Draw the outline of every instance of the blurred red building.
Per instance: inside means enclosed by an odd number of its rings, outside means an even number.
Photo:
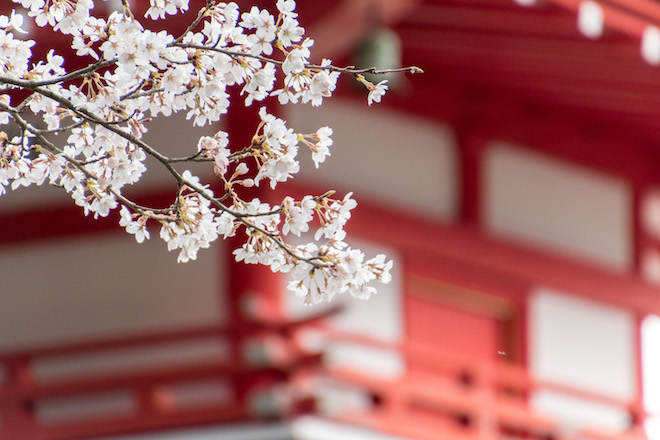
[[[0,440],[111,439],[133,440],[278,439],[531,439],[560,440],[646,439],[643,425],[657,419],[660,382],[653,373],[652,339],[642,340],[642,327],[655,328],[660,310],[660,37],[660,4],[650,0],[518,0],[346,0],[339,2],[299,2],[301,21],[316,42],[315,52],[347,65],[383,50],[392,59],[424,68],[425,74],[390,79],[392,90],[377,107],[367,108],[363,92],[347,84],[321,108],[299,106],[281,110],[291,126],[303,132],[329,124],[335,132],[332,156],[318,171],[304,159],[300,179],[277,195],[354,191],[359,204],[348,227],[349,236],[367,252],[386,252],[395,259],[395,280],[367,302],[344,298],[310,309],[285,290],[285,278],[231,261],[231,244],[217,243],[194,262],[179,266],[156,238],[139,246],[116,226],[116,220],[89,220],[56,189],[23,189],[0,198]],[[153,122],[149,140],[177,148],[191,143],[202,131],[191,133],[177,119]],[[141,197],[157,200],[168,195],[166,181],[155,172],[139,189]],[[227,122],[234,139],[243,135],[253,116],[248,112]]]

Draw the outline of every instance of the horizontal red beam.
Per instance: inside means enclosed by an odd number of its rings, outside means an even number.
[[[442,225],[432,220],[411,217],[385,209],[369,208],[362,202],[361,208],[356,210],[346,228],[349,234],[396,248],[406,262],[407,273],[425,275],[459,282],[466,287],[474,286],[475,281],[490,275],[489,280],[494,283],[487,288],[499,291],[500,280],[506,280],[519,286],[549,285],[582,296],[641,313],[660,313],[657,289],[627,274],[620,274],[593,266],[587,263],[514,244],[477,235],[471,231],[459,227]],[[450,263],[449,268],[460,265],[461,271],[444,270],[445,261]]]
[[[509,36],[554,38],[559,40],[584,39],[576,27],[575,15],[560,8],[547,9],[531,8],[523,8],[510,1],[499,1],[496,7],[486,7],[482,5],[459,2],[446,2],[431,4],[422,4],[404,18],[403,23],[407,26],[418,28],[436,29],[440,28],[452,30],[469,31],[480,33],[495,33]]]
[[[445,61],[438,61],[437,69],[451,69],[451,75],[465,87],[472,87],[483,90],[488,88],[502,92],[508,92],[519,99],[528,103],[535,103],[539,106],[549,108],[553,106],[571,108],[582,114],[586,121],[597,122],[601,119],[605,121],[620,118],[626,125],[620,127],[623,134],[629,132],[634,137],[641,137],[639,133],[635,133],[635,128],[645,128],[645,136],[658,137],[657,122],[660,118],[660,108],[657,104],[660,99],[660,94],[650,89],[645,93],[641,91],[632,91],[622,87],[604,85],[599,88],[596,81],[590,85],[588,80],[576,79],[554,75],[551,71],[538,74],[522,68],[518,69],[513,66],[494,65],[485,60],[478,67],[474,65],[459,65],[460,60],[450,60],[442,66]],[[434,85],[432,81],[420,81],[419,85],[431,90]]]
[[[80,343],[49,346],[22,351],[17,351],[0,353],[0,362],[10,362],[15,359],[32,359],[40,357],[48,357],[69,355],[101,351],[120,348],[128,348],[163,343],[184,341],[208,337],[226,337],[237,334],[244,335],[252,333],[265,331],[279,333],[292,331],[299,327],[306,326],[325,319],[338,313],[342,310],[342,306],[335,306],[304,318],[289,320],[273,320],[269,321],[257,320],[250,322],[220,326],[205,327],[144,335],[137,335],[123,338],[92,340]]]
[[[160,370],[155,367],[143,372],[114,375],[110,373],[83,379],[70,379],[53,383],[33,384],[18,387],[17,395],[12,397],[24,402],[40,399],[100,392],[121,389],[132,389],[136,390],[161,384],[197,379],[224,378],[234,379],[238,377],[276,376],[278,377],[287,375],[299,368],[315,367],[320,365],[321,354],[306,354],[294,358],[280,364],[264,366],[248,367],[240,360],[233,359],[228,362],[213,362],[195,366],[190,366]]]
[[[63,425],[41,427],[37,432],[37,438],[20,440],[64,440],[87,439],[91,436],[124,435],[131,433],[180,428],[195,426],[252,420],[253,416],[246,408],[239,405],[214,405],[189,411],[159,413],[153,414],[143,413],[130,417],[108,420],[91,420],[84,422],[79,422]],[[18,440],[10,435],[4,437],[0,432],[0,440]]]
[[[415,61],[423,68],[435,65],[436,57],[451,58],[466,65],[487,61],[495,65],[525,67],[540,74],[549,72],[573,77],[620,84],[630,87],[648,86],[657,88],[659,83],[657,69],[644,63],[635,47],[625,43],[584,41],[565,41],[534,37],[522,38],[486,33],[476,33],[437,29],[428,30],[412,28],[402,28],[398,31],[405,42],[410,41],[409,45],[404,43],[404,55],[406,59]]]
[[[603,11],[605,26],[635,39],[640,39],[645,28],[648,24],[660,25],[660,20],[658,8],[652,8],[647,4],[638,1],[636,7],[645,7],[645,11],[641,14],[636,11],[634,7],[630,8],[624,5],[626,4],[619,0],[607,0],[598,2]],[[582,1],[580,0],[548,0],[554,3],[574,12],[576,15]]]
[[[657,23],[660,23],[660,6],[657,1],[653,0],[603,0],[606,2],[625,11]]]

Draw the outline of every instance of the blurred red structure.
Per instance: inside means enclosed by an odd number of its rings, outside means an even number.
[[[511,0],[347,0],[340,2],[299,2],[301,21],[317,41],[315,53],[351,63],[353,49],[368,30],[375,10],[381,23],[400,37],[403,65],[420,65],[426,73],[411,77],[385,97],[382,107],[412,141],[393,145],[391,150],[405,153],[390,159],[401,173],[386,174],[387,163],[360,165],[360,176],[383,184],[375,189],[355,179],[364,195],[347,229],[353,237],[397,253],[398,276],[398,336],[387,339],[355,327],[335,325],[352,305],[315,311],[304,319],[289,313],[281,278],[230,262],[230,252],[221,248],[226,273],[217,294],[225,297],[228,320],[212,325],[154,332],[0,351],[0,440],[80,439],[165,431],[175,428],[274,421],[293,426],[302,414],[369,429],[370,435],[425,439],[465,439],[642,440],[645,417],[639,327],[646,315],[660,314],[656,260],[660,242],[649,217],[660,182],[660,72],[640,57],[639,43],[647,26],[660,26],[660,3],[648,0],[598,2],[604,17],[602,37],[590,41],[575,26],[582,2],[575,0],[540,0],[525,8]],[[84,220],[76,206],[21,206],[0,213],[0,248],[12,252],[36,243],[107,233],[117,222]],[[420,123],[449,130],[455,182],[451,181],[448,214],[434,210],[424,192],[435,183],[416,168],[401,165],[419,155],[418,168],[438,158],[424,156],[416,136]],[[378,129],[358,118],[346,124],[352,137],[366,131],[367,139],[350,145],[356,158],[372,141],[384,150],[387,139],[378,138]],[[331,362],[335,346],[353,346],[378,366]],[[605,231],[621,235],[624,245],[612,251],[596,232],[619,214],[625,220]],[[366,118],[361,94],[345,87],[339,113],[355,109]],[[246,111],[228,122],[232,135],[247,136],[252,116]],[[310,179],[285,190],[302,195],[327,187]],[[593,348],[598,364],[581,370],[576,359]],[[550,191],[567,181],[576,184],[556,200],[537,188]],[[339,389],[343,395],[329,410],[325,402],[327,389]],[[573,231],[574,222],[562,220],[583,209],[586,220]],[[384,374],[387,355],[401,364],[397,372]],[[362,314],[362,321],[389,321],[374,310]],[[200,344],[205,356],[174,356]],[[616,328],[605,342],[589,331]],[[615,200],[601,212],[601,191]],[[333,176],[338,186],[353,176],[348,172]],[[158,191],[146,190],[144,197],[166,200]],[[68,286],[47,286],[60,295]],[[579,193],[577,205],[563,204]],[[619,420],[614,428],[600,421]],[[351,169],[348,159],[336,167]],[[59,220],[44,224],[45,215]]]

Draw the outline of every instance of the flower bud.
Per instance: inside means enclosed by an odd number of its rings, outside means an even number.
[[[249,170],[247,165],[243,162],[241,162],[236,169],[235,174],[237,175],[241,175],[246,174]]]

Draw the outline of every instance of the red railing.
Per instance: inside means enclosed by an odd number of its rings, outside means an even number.
[[[315,324],[338,310],[334,309],[308,319],[277,322],[256,322],[240,327],[218,327],[49,348],[0,356],[0,440],[33,440],[80,439],[116,434],[227,422],[277,418],[291,419],[303,412],[311,412],[343,422],[414,439],[439,440],[551,439],[556,440],[645,440],[641,427],[644,415],[634,403],[562,385],[535,380],[524,368],[504,362],[477,362],[435,347],[416,343],[390,344],[352,335],[326,331]],[[607,432],[600,428],[583,425],[568,432],[561,419],[535,411],[529,397],[539,390],[546,390],[619,409],[630,414],[631,424],[624,432]],[[333,345],[348,344],[387,351],[400,357],[406,365],[399,374],[384,376],[381,371],[366,371],[346,365],[321,365],[322,357],[301,347],[302,334],[311,327],[325,339],[331,351]],[[325,414],[321,403],[329,386],[353,387],[365,397],[359,407],[349,405]]]
[[[409,438],[431,440],[487,440],[504,439],[585,440],[646,440],[643,428],[644,414],[638,402],[623,400],[561,384],[534,379],[524,367],[501,361],[476,361],[437,347],[419,343],[388,344],[344,333],[328,334],[329,341],[379,347],[400,353],[408,366],[400,376],[383,378],[378,375],[345,366],[331,369],[327,374],[328,379],[337,384],[349,383],[368,395],[372,404],[356,410],[335,412],[332,416],[350,423],[357,424]],[[558,417],[536,411],[529,397],[540,391],[548,391],[580,400],[589,404],[604,405],[629,415],[630,425],[622,430],[608,430],[598,426],[590,426],[587,422],[570,427]]]
[[[322,356],[298,350],[290,336],[297,330],[338,311],[334,309],[307,319],[275,322],[256,321],[239,326],[215,327],[46,348],[0,355],[0,440],[39,440],[72,439],[222,422],[288,417],[310,406],[306,396],[292,396],[282,391],[295,376],[317,368]]]

